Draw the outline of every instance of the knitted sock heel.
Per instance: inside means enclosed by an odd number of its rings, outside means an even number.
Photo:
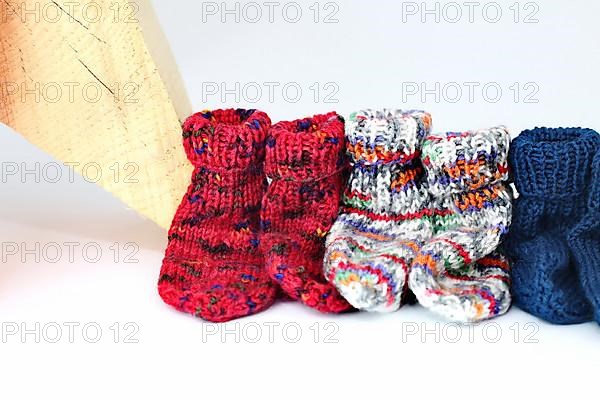
[[[422,167],[418,158],[422,140],[430,132],[431,116],[423,111],[384,110],[380,111],[365,110],[352,114],[346,127],[347,151],[351,158],[352,170],[345,191],[342,210],[327,239],[327,248],[324,260],[324,268],[326,277],[354,307],[369,311],[396,311],[400,306],[408,291],[406,285],[408,268],[419,245],[432,234],[431,216],[426,207],[428,201],[427,190],[421,185]]]
[[[263,172],[264,142],[271,121],[266,114],[253,110],[229,109],[193,114],[183,124],[183,141],[188,158],[195,167],[191,183],[174,217],[169,233],[167,246],[158,284],[158,292],[165,302],[180,310],[214,322],[221,322],[255,313],[269,306],[275,299],[277,291],[264,270],[262,257],[258,249],[259,244],[258,237],[260,203],[266,187],[266,180]]]
[[[507,231],[511,218],[511,196],[503,183],[507,178],[507,157],[510,137],[504,126],[485,130],[433,135],[426,138],[423,145],[423,163],[427,172],[427,177],[433,208],[437,213],[435,228],[437,233],[422,247],[412,266],[408,283],[420,304],[452,320],[466,322],[486,319],[506,312],[510,306],[509,269],[505,259],[499,254],[485,257],[496,250],[502,234]]]
[[[324,238],[338,214],[340,193],[343,183],[342,171],[345,167],[344,146],[344,120],[334,112],[288,122],[280,122],[272,126],[268,137],[265,170],[271,182],[262,202],[261,220],[262,224],[261,248],[264,253],[269,274],[289,296],[319,311],[337,313],[351,309],[350,305],[342,298],[334,287],[325,280],[323,273]]]
[[[596,321],[600,324],[600,150],[596,152],[592,167],[592,175],[586,215],[584,216],[582,221],[569,233],[569,243],[574,259],[578,273],[578,277],[587,299],[592,307]]]
[[[520,195],[514,202],[514,214],[510,232],[503,247],[513,262],[513,295],[515,304],[524,310],[552,323],[567,324],[587,321],[592,318],[592,309],[582,289],[575,256],[580,250],[569,249],[570,241],[568,234],[579,223],[585,222],[586,203],[594,154],[600,149],[600,136],[592,130],[576,128],[538,128],[522,132],[513,142],[509,157],[509,164],[514,176],[515,185]]]

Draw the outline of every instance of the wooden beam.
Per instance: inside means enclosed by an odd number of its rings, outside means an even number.
[[[39,0],[0,0],[0,121],[24,136],[28,140],[61,161],[66,162],[85,177],[99,168],[101,174],[98,183],[126,204],[162,227],[167,228],[190,179],[191,168],[181,147],[180,119],[189,113],[190,107],[174,63],[148,1],[106,0],[51,1]],[[146,35],[152,38],[155,56],[163,55],[159,69],[145,43],[139,20],[144,15]],[[178,111],[174,106],[169,89],[176,100]]]

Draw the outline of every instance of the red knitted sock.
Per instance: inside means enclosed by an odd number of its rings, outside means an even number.
[[[270,280],[264,268],[264,260],[259,250],[258,232],[260,203],[266,187],[266,181],[263,168],[265,138],[271,123],[269,118],[265,113],[253,110],[229,109],[193,114],[183,124],[183,142],[188,158],[195,167],[191,183],[175,215],[169,232],[168,243],[158,285],[159,294],[165,302],[180,310],[214,322],[221,322],[256,313],[271,305],[277,295],[277,288]]]
[[[265,255],[267,269],[270,275],[290,297],[322,312],[341,312],[352,308],[325,279],[322,271],[325,237],[337,216],[341,189],[343,183],[342,170],[345,164],[344,151],[344,121],[335,112],[289,122],[279,122],[271,128],[267,142],[267,152],[264,171],[272,181],[262,202],[261,221],[262,225],[261,248]]]

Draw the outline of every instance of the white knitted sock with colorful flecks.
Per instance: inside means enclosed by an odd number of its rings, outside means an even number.
[[[426,239],[433,235],[432,215],[428,209],[429,197],[424,181],[423,170],[420,159],[421,143],[431,130],[431,116],[423,111],[384,110],[364,110],[352,114],[346,124],[347,151],[352,168],[343,199],[342,209],[327,238],[324,262],[324,272],[327,279],[334,284],[345,299],[356,308],[369,311],[395,311],[401,306],[403,298],[407,291],[408,270],[416,253]]]
[[[426,171],[429,191],[432,201],[432,208],[438,216],[434,220],[435,233],[420,250],[411,267],[409,285],[421,305],[452,320],[462,322],[474,322],[502,314],[507,311],[511,303],[509,265],[505,258],[496,252],[502,236],[506,233],[510,224],[512,212],[512,195],[505,183],[508,176],[507,159],[510,137],[505,127],[500,127],[471,131],[428,135],[423,144],[422,161]]]

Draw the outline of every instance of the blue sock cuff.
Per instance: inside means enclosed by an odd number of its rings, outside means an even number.
[[[594,212],[600,214],[600,148],[596,153],[593,161],[592,168],[592,178],[590,187],[590,191],[588,205],[589,209]]]
[[[600,135],[592,129],[580,128],[547,128],[543,127],[524,131],[512,142],[509,157],[509,164],[513,174],[516,187],[520,194],[524,195],[556,198],[567,197],[582,194],[585,190],[589,182],[592,166],[592,160],[600,148]]]

